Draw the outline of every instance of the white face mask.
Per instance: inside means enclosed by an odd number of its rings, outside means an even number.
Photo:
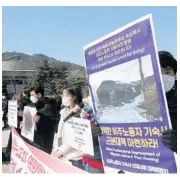
[[[30,99],[32,103],[37,103],[38,99],[34,96],[31,96]]]
[[[62,100],[62,104],[67,107],[71,105],[71,97],[63,97]]]
[[[5,99],[7,97],[3,96],[2,95],[2,99]]]
[[[175,83],[175,77],[168,75],[162,75],[163,79],[163,81],[164,87],[166,92],[169,92],[173,87]]]

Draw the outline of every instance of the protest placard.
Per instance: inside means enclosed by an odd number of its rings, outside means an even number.
[[[8,103],[8,122],[9,126],[17,128],[18,125],[18,121],[17,118],[18,120],[17,115],[17,101],[15,100],[9,100]]]
[[[35,174],[54,173],[77,173],[81,174],[82,173],[86,173],[86,172],[64,162],[30,145],[24,142],[14,128],[13,130],[12,128],[12,145],[11,156],[10,169],[10,173],[31,174],[31,173]]]
[[[171,126],[162,79],[154,32],[154,29],[151,15],[147,15],[107,35],[102,38],[91,43],[84,48],[84,52],[86,63],[86,67],[91,94],[97,121],[100,123],[103,135],[99,138],[100,142],[103,160],[104,165],[111,168],[137,173],[176,173],[177,169],[174,154],[169,149],[165,147],[161,141],[162,132],[167,129],[171,128]]]
[[[67,122],[67,126],[66,124],[68,131],[67,138],[69,146],[74,148],[86,154],[92,155],[93,157],[94,153],[93,143],[92,136],[91,125],[89,120],[85,119],[76,118],[72,118]]]
[[[32,118],[35,116],[37,111],[36,108],[26,106],[24,107],[23,116],[23,127],[21,133],[21,135],[30,140],[31,141],[35,140],[34,139],[34,136],[35,122],[33,122]]]

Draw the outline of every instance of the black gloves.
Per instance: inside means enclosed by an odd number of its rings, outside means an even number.
[[[98,136],[101,136],[102,134],[101,129],[98,124],[96,124],[92,126],[92,130],[93,142],[94,145],[99,145]]]
[[[92,126],[92,134],[94,138],[99,137],[97,136],[101,136],[102,132],[101,133],[101,129],[98,124],[96,124]]]
[[[162,141],[164,145],[168,148],[172,150],[172,151],[177,153],[177,131],[172,129],[171,130],[167,130],[162,133]]]

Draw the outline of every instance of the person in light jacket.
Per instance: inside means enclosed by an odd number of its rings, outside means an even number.
[[[83,169],[83,163],[82,159],[84,154],[81,152],[73,148],[68,145],[68,136],[67,136],[69,132],[68,133],[67,122],[69,121],[65,122],[63,121],[66,116],[73,112],[76,114],[72,116],[75,117],[80,118],[80,113],[81,111],[79,106],[78,106],[81,102],[82,104],[82,96],[80,88],[76,87],[72,87],[72,88],[65,89],[63,92],[62,103],[65,107],[60,111],[61,117],[58,128],[58,131],[56,135],[56,138],[58,142],[56,145],[55,150],[56,148],[57,152],[56,156],[60,159],[71,162],[72,164],[73,165],[81,169]]]

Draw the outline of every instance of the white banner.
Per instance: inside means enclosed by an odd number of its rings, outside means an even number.
[[[17,101],[15,100],[9,100],[8,103],[8,122],[9,126],[17,128],[18,124],[17,115]]]
[[[91,126],[90,121],[86,119],[75,118],[71,118],[67,123],[68,135],[68,142],[69,146],[70,146],[86,154],[88,154],[94,156],[94,151],[92,135]]]
[[[70,173],[77,174],[86,173],[86,172],[68,164],[38,149],[24,142],[14,128],[12,130],[12,143],[11,156],[10,169],[10,173],[30,174],[35,174],[54,173]]]
[[[33,122],[32,118],[36,115],[37,111],[36,108],[26,106],[24,107],[23,116],[23,127],[21,133],[21,135],[30,140],[31,141],[35,140],[34,139],[34,136],[35,122]]]

